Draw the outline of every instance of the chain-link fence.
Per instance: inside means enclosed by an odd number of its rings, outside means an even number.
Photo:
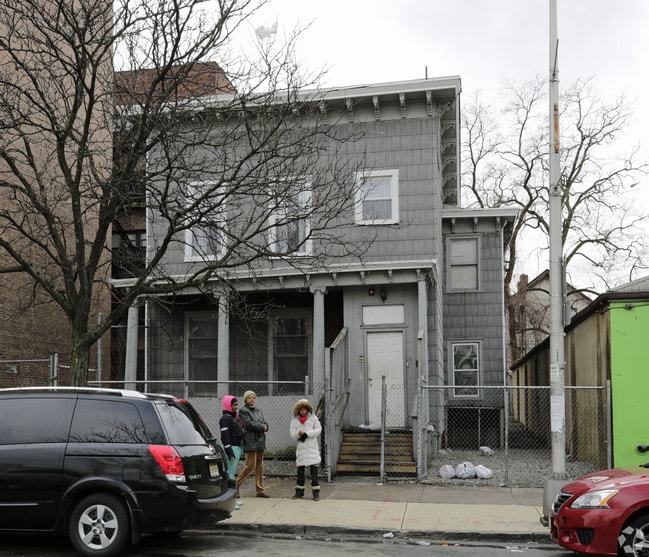
[[[488,485],[541,488],[547,478],[552,478],[551,400],[549,387],[478,387],[476,398],[458,398],[452,386],[430,386],[423,381],[411,401],[401,389],[392,389],[384,379],[380,399],[381,424],[368,424],[368,429],[380,433],[381,468],[368,465],[365,475],[379,477],[385,480],[411,478],[441,485]],[[129,384],[104,382],[103,386],[125,387],[147,392],[162,392],[189,399],[218,439],[222,396],[229,394],[242,398],[245,391],[252,390],[257,394],[257,403],[269,424],[265,457],[265,475],[270,476],[295,476],[295,443],[289,436],[289,425],[295,401],[306,397],[313,405],[322,425],[322,472],[327,481],[338,474],[337,463],[345,431],[345,413],[350,399],[344,380],[313,386],[306,377],[304,382],[180,381],[152,381]],[[572,478],[610,465],[608,392],[605,387],[565,387],[566,475]],[[470,479],[441,477],[442,467],[455,469],[466,462],[485,467],[492,477]],[[335,370],[334,360],[343,357],[346,345],[344,335],[330,355],[330,370]]]
[[[52,386],[69,384],[69,372],[70,366],[63,365],[59,360],[59,354],[53,354],[45,358],[17,359],[6,359],[0,360],[0,388],[6,388],[25,387],[37,385],[52,385]]]
[[[289,426],[294,405],[300,399],[306,398],[311,402],[324,430],[325,424],[325,404],[324,385],[314,385],[306,379],[302,382],[296,381],[271,382],[213,381],[168,381],[158,380],[125,384],[121,381],[117,382],[102,382],[103,387],[127,388],[145,392],[168,394],[189,400],[205,421],[215,438],[220,440],[219,420],[223,414],[222,397],[229,394],[237,397],[243,406],[243,394],[249,390],[255,391],[257,398],[256,406],[261,410],[269,426],[266,436],[266,450],[264,454],[264,473],[268,476],[296,476],[295,455],[296,442],[290,437]],[[321,435],[322,453],[324,458],[324,435]],[[243,465],[243,458],[239,465],[239,470]],[[97,382],[88,382],[92,385]]]
[[[427,432],[428,460],[426,468],[428,481],[445,485],[470,483],[468,479],[442,477],[442,467],[456,469],[466,463],[483,466],[491,472],[492,477],[470,481],[478,485],[506,485],[520,487],[543,487],[546,478],[552,478],[551,400],[549,387],[480,387],[476,399],[455,399],[453,387],[424,387],[431,400],[443,401],[443,412],[438,423]],[[605,387],[566,387],[565,406],[565,448],[566,476],[573,477],[608,466],[610,461],[609,449],[607,393]]]

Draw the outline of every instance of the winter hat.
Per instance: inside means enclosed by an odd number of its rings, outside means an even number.
[[[308,411],[309,412],[313,413],[313,407],[310,402],[306,399],[299,399],[295,404],[293,408],[293,416],[297,416],[301,407],[306,407]]]
[[[232,405],[236,402],[238,402],[238,400],[235,396],[229,395],[227,395],[223,397],[222,402],[223,411],[234,412]]]
[[[251,397],[251,395],[256,397],[256,393],[254,391],[250,390],[249,390],[245,392],[243,397],[244,403],[247,403],[247,400],[250,395]]]

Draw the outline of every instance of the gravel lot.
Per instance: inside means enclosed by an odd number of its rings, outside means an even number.
[[[527,488],[544,488],[545,478],[553,478],[551,453],[546,450],[520,449],[511,449],[507,452],[495,450],[493,456],[482,456],[478,450],[454,450],[440,451],[428,465],[428,477],[421,482],[429,484],[444,486],[503,486]],[[454,467],[464,462],[469,462],[475,465],[481,464],[491,470],[493,475],[492,479],[462,479],[458,478],[446,479],[439,476],[440,467],[449,463]],[[294,460],[271,459],[265,459],[264,469],[266,476],[291,477],[297,475]],[[566,460],[566,478],[575,478],[597,469],[590,463]]]
[[[440,451],[428,466],[428,477],[424,482],[438,485],[457,485],[504,486],[527,488],[544,488],[545,479],[553,477],[551,452],[545,450],[523,449],[511,449],[507,452],[495,450],[493,456],[482,456],[479,451],[463,450],[456,450]],[[440,477],[439,473],[441,466],[449,464],[455,467],[464,462],[469,462],[475,465],[480,464],[490,469],[493,475],[492,479],[463,479],[457,478],[447,479]],[[590,463],[566,460],[566,478],[575,478],[597,469]]]

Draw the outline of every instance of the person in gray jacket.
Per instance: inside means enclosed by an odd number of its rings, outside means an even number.
[[[297,483],[294,499],[300,499],[304,497],[305,490],[306,468],[309,467],[313,500],[318,501],[320,497],[320,488],[318,476],[318,469],[321,462],[320,443],[321,425],[319,419],[313,412],[313,407],[307,399],[299,399],[293,407],[293,416],[290,423],[290,437],[297,441],[296,451]]]
[[[236,497],[240,497],[240,487],[251,472],[255,470],[256,492],[256,496],[265,498],[269,497],[263,484],[263,455],[266,448],[266,433],[268,430],[268,425],[264,418],[262,411],[256,407],[256,395],[253,391],[249,390],[244,393],[244,406],[239,409],[239,416],[244,422],[246,429],[244,445],[245,464],[236,479]]]

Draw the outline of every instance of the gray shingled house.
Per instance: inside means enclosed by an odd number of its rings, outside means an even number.
[[[211,292],[193,289],[169,299],[149,298],[143,304],[146,320],[146,363],[137,380],[164,381],[158,388],[173,392],[175,385],[190,385],[181,393],[194,399],[208,420],[218,420],[221,395],[254,389],[269,421],[278,425],[269,432],[270,451],[292,443],[287,438],[288,409],[304,388],[317,404],[326,390],[335,418],[332,426],[344,431],[380,425],[384,383],[388,393],[385,425],[389,431],[411,431],[418,417],[417,403],[420,385],[448,385],[443,397],[429,397],[425,428],[443,433],[450,406],[465,409],[495,408],[481,385],[504,385],[506,374],[503,290],[503,254],[516,211],[512,209],[463,209],[459,206],[460,146],[460,78],[448,77],[310,92],[308,101],[315,110],[294,116],[305,126],[309,119],[326,118],[333,131],[352,129],[362,133],[345,154],[358,154],[358,167],[350,169],[363,194],[334,233],[344,235],[346,242],[366,245],[361,257],[347,254],[309,260],[312,243],[302,244],[293,261],[268,257],[268,261],[227,271],[227,289],[216,274]],[[163,264],[174,277],[192,272],[192,242],[201,242],[197,233],[169,253]],[[249,305],[267,309],[255,318],[233,309],[244,298]],[[147,230],[147,243],[155,242],[160,225],[153,211]],[[291,232],[299,236],[305,232],[298,227]],[[306,385],[292,385],[306,379]]]

